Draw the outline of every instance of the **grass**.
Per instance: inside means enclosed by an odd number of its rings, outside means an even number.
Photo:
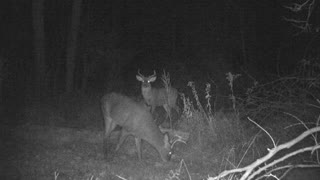
[[[60,179],[187,179],[204,179],[215,176],[222,172],[243,167],[268,154],[268,148],[287,142],[309,128],[317,126],[319,104],[317,100],[319,79],[310,77],[306,78],[298,77],[285,77],[262,84],[254,82],[245,94],[240,95],[236,87],[239,79],[245,77],[228,73],[225,78],[229,88],[227,100],[230,108],[219,109],[218,92],[218,85],[212,82],[207,84],[201,89],[198,82],[191,82],[186,86],[190,89],[180,96],[183,106],[182,113],[177,125],[178,130],[190,133],[187,143],[176,143],[173,161],[167,164],[162,164],[156,151],[147,144],[143,144],[143,162],[137,162],[134,143],[129,139],[121,150],[112,154],[115,158],[110,162],[105,161],[102,151],[103,123],[99,105],[100,94],[90,95],[76,94],[49,98],[38,104],[31,104],[24,109],[23,117],[27,125],[15,128],[7,134],[13,135],[10,141],[4,143],[6,157],[10,162],[10,167],[25,178]],[[313,140],[302,141],[295,149],[283,153],[285,155],[300,148],[315,142]],[[282,163],[287,164],[292,162],[297,163],[309,156],[305,154]],[[240,179],[241,174],[233,174],[227,179]],[[310,160],[320,160],[317,156],[312,155]],[[9,173],[11,168],[6,168]],[[319,141],[319,135],[315,139]],[[253,122],[249,121],[248,116]]]

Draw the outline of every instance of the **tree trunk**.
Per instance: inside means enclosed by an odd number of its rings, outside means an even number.
[[[2,83],[3,81],[5,72],[4,71],[4,67],[3,69],[4,62],[1,56],[0,58],[0,115],[2,115],[3,111],[3,104],[4,106],[3,99],[2,89],[3,87]]]
[[[73,3],[72,13],[71,26],[70,33],[68,39],[67,49],[66,64],[66,91],[69,93],[73,91],[74,89],[74,80],[75,62],[76,52],[77,42],[77,38],[79,30],[80,19],[81,15],[81,8],[82,0],[74,0]]]
[[[242,45],[242,53],[244,61],[244,66],[246,66],[249,70],[253,67],[256,67],[252,69],[256,69],[258,67],[257,50],[256,45],[257,47],[256,27],[255,25],[256,21],[255,6],[251,4],[249,5],[244,6],[246,7],[240,7],[239,10],[240,26],[240,30]]]
[[[82,92],[86,92],[87,88],[87,85],[90,73],[91,73],[91,69],[93,61],[92,63],[90,60],[88,55],[87,53],[83,59],[82,65],[83,71],[81,79],[81,90]]]
[[[34,58],[36,71],[35,76],[35,82],[36,80],[35,89],[36,95],[40,97],[44,95],[45,85],[45,42],[44,21],[44,0],[33,0],[32,5],[33,24],[34,40]]]

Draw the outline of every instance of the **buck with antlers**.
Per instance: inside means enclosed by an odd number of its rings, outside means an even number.
[[[151,113],[153,114],[156,107],[161,106],[165,109],[169,117],[172,109],[176,109],[177,113],[179,112],[179,108],[177,105],[177,101],[178,93],[177,89],[171,87],[163,88],[157,89],[159,88],[152,88],[151,83],[155,81],[157,77],[156,76],[156,72],[154,71],[153,75],[147,76],[143,76],[138,69],[138,75],[137,73],[136,78],[137,80],[142,82],[141,87],[141,92],[146,104],[151,107]]]

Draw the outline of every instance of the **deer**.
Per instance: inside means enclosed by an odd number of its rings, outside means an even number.
[[[154,121],[151,113],[144,103],[139,103],[128,97],[124,95],[117,93],[111,93],[104,95],[101,99],[101,107],[104,120],[105,128],[104,142],[106,143],[112,131],[118,126],[122,127],[121,134],[116,149],[117,152],[120,147],[128,136],[130,135],[134,136],[139,160],[141,161],[141,141],[143,140],[147,142],[151,145],[157,150],[161,157],[162,161],[166,162],[170,160],[172,152],[171,151],[171,146],[169,142],[169,137],[167,133],[162,133],[159,128]]]
[[[170,118],[171,109],[175,109],[179,114],[179,108],[177,105],[177,101],[178,93],[177,89],[174,88],[169,86],[170,87],[164,88],[152,88],[151,83],[155,81],[157,77],[155,70],[153,74],[154,75],[146,76],[142,75],[138,69],[138,74],[136,75],[136,79],[141,82],[141,91],[143,98],[145,102],[150,108],[151,113],[153,114],[156,107],[161,106],[164,108],[167,113],[167,114]]]

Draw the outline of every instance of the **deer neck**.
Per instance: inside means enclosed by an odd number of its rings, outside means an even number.
[[[152,95],[152,91],[151,86],[142,86],[141,88],[143,97],[147,104],[150,105],[152,101],[153,96]]]

